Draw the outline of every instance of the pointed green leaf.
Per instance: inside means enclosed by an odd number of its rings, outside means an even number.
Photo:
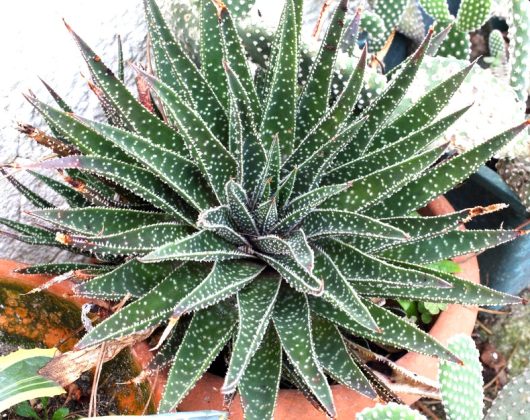
[[[128,189],[151,203],[155,206],[175,216],[180,220],[189,224],[194,224],[193,219],[187,207],[178,199],[170,188],[151,173],[137,166],[127,164],[107,158],[78,156],[72,156],[63,158],[40,162],[31,166],[46,169],[81,169],[91,172],[118,183],[123,187]]]
[[[72,262],[68,262],[66,263],[53,263],[35,264],[14,270],[14,272],[21,274],[33,274],[56,275],[61,275],[71,271],[80,270],[100,271],[103,272],[107,271],[113,268],[113,266],[99,264],[95,264]]]
[[[125,86],[115,77],[113,73],[79,36],[67,25],[69,30],[81,51],[82,55],[88,66],[92,77],[97,85],[102,91],[107,99],[114,108],[127,122],[133,130],[142,136],[152,139],[154,143],[172,150],[185,151],[185,144],[181,136],[175,131],[148,111],[144,106],[140,104]],[[149,135],[157,132],[156,136]]]
[[[169,185],[185,200],[193,207],[200,211],[210,207],[216,200],[214,195],[202,176],[196,165],[191,161],[170,150],[154,145],[148,140],[127,131],[104,124],[82,120],[84,124],[88,125],[148,168],[152,172]]]
[[[470,253],[476,253],[512,240],[520,236],[522,232],[511,230],[468,230],[462,231],[456,230],[447,232],[433,238],[421,238],[401,244],[391,245],[378,253],[384,257],[408,262],[423,263],[427,263],[434,262]]]
[[[255,219],[259,230],[264,233],[269,232],[272,228],[278,221],[278,215],[275,198],[274,197],[269,200],[265,202],[258,207],[255,212]]]
[[[445,117],[408,135],[401,139],[382,148],[366,154],[352,161],[344,163],[332,169],[324,178],[323,183],[331,183],[341,179],[355,179],[367,175],[376,171],[403,161],[422,151],[441,136],[456,120],[470,108],[470,105]]]
[[[208,266],[198,263],[186,263],[177,268],[153,288],[137,300],[123,308],[106,319],[83,337],[76,346],[80,349],[100,343],[107,340],[121,338],[158,324],[170,316],[176,302],[192,290],[207,274]]]
[[[431,29],[414,54],[404,62],[403,67],[394,77],[383,93],[370,103],[368,107],[363,110],[362,116],[367,116],[367,120],[357,135],[358,140],[355,144],[348,157],[354,158],[365,153],[370,145],[373,137],[390,116],[411,85],[421,64],[433,33]]]
[[[291,152],[294,145],[295,110],[296,104],[297,85],[299,28],[297,24],[296,10],[293,0],[286,0],[285,18],[281,24],[281,36],[271,82],[260,128],[260,136],[266,149],[270,148],[274,136],[278,135],[280,148],[283,157],[287,157]]]
[[[241,398],[241,402],[245,414],[245,418],[249,420],[273,420],[273,415],[279,389],[279,384],[281,375],[282,359],[282,349],[275,330],[270,326],[260,346],[256,351],[240,380],[238,388]]]
[[[237,296],[238,300],[239,320],[237,337],[233,347],[229,367],[225,377],[223,387],[220,391],[227,394],[235,392],[238,383],[245,374],[245,370],[258,350],[265,335],[278,293],[281,282],[280,276],[268,274],[262,274],[258,279],[239,292]]]
[[[349,118],[357,103],[358,96],[363,85],[364,73],[366,66],[366,48],[364,48],[358,62],[343,91],[333,106],[319,121],[311,130],[284,164],[283,170],[292,170],[295,166],[300,164],[308,158],[324,144],[345,128]]]
[[[406,160],[375,172],[353,181],[348,189],[327,200],[324,205],[325,207],[346,210],[354,212],[363,210],[373,205],[390,196],[402,186],[410,182],[422,172],[435,162],[442,152],[441,148],[436,148],[412,157]]]
[[[381,238],[386,238],[394,240],[404,240],[408,236],[402,228],[393,226],[392,223],[385,222],[352,212],[342,210],[328,209],[316,209],[304,219],[302,228],[305,234],[310,238],[336,237],[347,236],[362,236],[372,238],[376,237]]]
[[[342,384],[370,398],[374,398],[376,394],[371,386],[369,382],[349,354],[344,342],[342,335],[335,325],[323,318],[317,317],[312,317],[312,331],[317,358],[325,371]]]
[[[85,208],[63,209],[46,209],[29,212],[31,216],[35,217],[58,226],[66,230],[88,235],[107,235],[122,232],[144,226],[164,222],[170,222],[172,218],[168,214],[149,211],[144,211],[127,209],[100,207],[83,207]]]
[[[86,207],[92,204],[80,193],[67,185],[52,178],[38,173],[33,171],[27,171],[37,179],[42,182],[60,196],[63,197],[67,204],[71,207]]]
[[[139,298],[148,292],[158,284],[175,269],[176,265],[174,262],[167,262],[160,264],[145,264],[141,263],[136,259],[131,259],[109,272],[82,283],[75,286],[74,291],[76,295],[102,299],[115,300],[120,299],[129,293],[134,298]]]
[[[446,79],[420,98],[413,106],[399,116],[376,134],[369,145],[369,150],[372,151],[392,143],[405,136],[428,124],[442,111],[449,101],[458,90],[462,83],[476,63],[475,61],[450,77]]]
[[[325,253],[320,253],[316,260],[315,269],[315,275],[320,276],[325,279],[325,286],[322,298],[331,303],[345,312],[356,322],[373,331],[379,331],[379,327],[366,307],[361,301],[355,290],[348,282],[331,259]]]
[[[527,127],[529,122],[525,122],[490,139],[476,147],[441,164],[436,166],[405,186],[396,193],[378,205],[370,209],[367,215],[388,217],[405,215],[411,211],[421,207],[437,196],[445,192],[477,170],[480,165]]]
[[[241,246],[249,245],[246,238],[237,232],[230,217],[230,212],[228,206],[221,206],[206,210],[200,214],[197,223],[199,227],[214,232],[226,240],[236,245]]]
[[[352,280],[362,279],[376,282],[396,283],[403,287],[409,285],[419,285],[433,287],[449,287],[449,284],[436,275],[432,275],[411,269],[405,269],[394,265],[365,253],[346,243],[334,240],[320,240],[318,245],[332,260],[344,277],[351,281],[352,286],[355,286]]]
[[[182,299],[178,303],[175,307],[173,314],[174,317],[190,312],[203,309],[231,296],[235,294],[262,272],[265,266],[254,262],[242,260],[234,261],[220,261],[215,263],[209,275],[194,289]]]
[[[352,332],[354,335],[366,338],[376,342],[411,351],[431,356],[435,356],[447,360],[458,360],[452,353],[431,336],[418,328],[404,319],[383,308],[379,307],[368,300],[363,299],[363,303],[367,306],[375,320],[382,330],[376,333],[351,320],[345,312],[322,300],[322,299],[315,298],[310,301],[311,308],[315,313]]]
[[[195,162],[209,182],[219,201],[224,203],[224,187],[227,181],[237,175],[237,166],[233,157],[219,140],[211,131],[206,123],[195,110],[185,103],[181,97],[168,86],[151,76],[139,70],[148,81],[174,118],[175,123],[187,146]],[[177,151],[179,147],[174,144],[168,149]]]
[[[284,288],[281,292],[275,306],[273,316],[274,324],[278,333],[282,347],[299,375],[325,409],[330,417],[335,417],[335,410],[332,393],[326,378],[316,358],[311,331],[311,324],[309,307],[306,296],[298,293],[289,288]]]
[[[309,71],[307,80],[298,99],[297,107],[296,134],[296,138],[304,138],[308,132],[317,122],[317,120],[327,111],[334,67],[337,55],[340,48],[340,42],[347,27],[345,24],[346,16],[348,9],[348,0],[340,0],[332,14],[328,27],[322,41],[318,52]]]
[[[219,26],[216,8],[211,0],[200,0],[200,19],[199,23],[200,35],[200,40],[199,51],[200,55],[201,71],[215,93],[225,110],[228,105],[228,89],[223,67],[222,63],[223,59],[223,46]]]
[[[290,172],[280,185],[277,194],[276,192],[277,200],[278,204],[277,205],[280,210],[284,208],[288,203],[292,195],[297,176],[297,167]]]
[[[302,293],[306,293],[316,295],[322,294],[324,286],[323,280],[316,277],[293,258],[285,255],[270,255],[257,252],[255,254],[260,258],[267,263],[274,269],[295,289]]]
[[[251,256],[237,249],[237,247],[223,239],[211,231],[200,231],[192,235],[185,237],[179,241],[175,242],[169,243],[156,249],[152,252],[140,258],[142,262],[157,262],[169,260],[213,261],[217,261],[233,259],[237,259]]]
[[[144,226],[137,228],[114,234],[108,235],[84,236],[80,235],[66,235],[62,240],[62,236],[57,238],[66,244],[71,245],[83,250],[88,250],[95,253],[109,253],[115,255],[139,254],[151,251],[159,247],[185,237],[193,232],[192,228],[188,226],[171,223],[160,223],[152,225]]]
[[[174,90],[184,94],[185,98],[206,123],[209,128],[217,135],[223,138],[227,131],[227,119],[222,106],[207,80],[185,53],[172,35],[157,6],[155,0],[145,0],[144,4],[150,37],[153,49],[153,55],[157,70],[157,75],[160,80]]]
[[[236,317],[234,312],[221,305],[217,305],[198,312],[194,315],[176,355],[168,376],[168,381],[158,409],[159,413],[168,412],[178,406],[212,362],[227,342],[236,323]]]
[[[54,205],[27,187],[17,180],[14,176],[10,175],[6,172],[4,168],[0,168],[0,174],[2,174],[8,182],[12,184],[14,188],[18,191],[33,205],[38,208],[50,208],[54,207]]]
[[[258,235],[259,231],[255,223],[255,221],[247,206],[248,198],[244,189],[234,181],[230,180],[226,185],[225,191],[231,217],[236,225],[243,233],[253,235]]]

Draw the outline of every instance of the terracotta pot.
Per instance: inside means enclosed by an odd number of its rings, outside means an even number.
[[[18,344],[30,342],[50,347],[55,347],[64,352],[72,349],[80,337],[82,330],[80,315],[81,305],[90,301],[72,296],[72,282],[66,281],[53,286],[46,291],[28,295],[27,292],[49,280],[50,276],[17,274],[14,270],[24,267],[26,265],[8,260],[0,260],[0,332],[4,333],[3,339]],[[132,348],[130,354],[124,351],[104,369],[100,380],[99,395],[104,395],[115,404],[116,410],[121,414],[142,414],[148,402],[149,394],[149,387],[123,383],[140,373],[136,351]],[[112,375],[112,380],[106,381],[106,374]],[[103,301],[89,300],[104,305]],[[150,408],[154,412],[155,405],[151,403]]]
[[[475,307],[466,307],[459,305],[450,305],[437,319],[430,331],[431,335],[444,344],[453,336],[459,334],[471,335],[478,311]],[[180,411],[206,410],[224,410],[223,397],[220,391],[224,379],[206,372],[190,393],[179,406]],[[323,420],[327,417],[312,405],[298,390],[280,390],[274,417],[279,420]],[[334,385],[332,388],[338,419],[351,419],[358,412],[367,407],[375,405],[375,401],[341,385]],[[397,364],[409,370],[432,379],[437,379],[438,359],[414,353],[408,353],[397,361]],[[458,276],[475,283],[480,283],[479,267],[476,257],[472,255],[454,259],[462,267]],[[444,197],[439,197],[431,202],[421,213],[427,215],[438,215],[454,212],[453,208]],[[153,356],[146,343],[139,343],[130,351],[140,368],[144,368]],[[166,378],[163,372],[157,378],[150,378],[152,389],[152,401],[157,405],[161,398]],[[73,301],[80,305],[84,300],[71,297],[71,284],[65,282],[49,290]],[[237,395],[230,408],[230,420],[243,420],[243,412],[239,397]],[[43,281],[42,276],[14,275],[15,280],[34,287]],[[0,261],[0,278],[11,275],[12,269],[21,266],[11,262]],[[414,395],[399,395],[406,403],[411,404],[419,398]]]

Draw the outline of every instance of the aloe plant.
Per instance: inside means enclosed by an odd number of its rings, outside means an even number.
[[[134,299],[88,332],[76,346],[82,350],[161,326],[160,350],[145,374],[171,363],[159,412],[175,409],[222,350],[230,358],[221,392],[229,396],[239,391],[247,419],[272,418],[281,379],[297,387],[330,416],[336,415],[329,378],[372,397],[382,390],[387,399],[391,393],[356,354],[351,342],[372,342],[455,361],[459,358],[436,340],[380,304],[381,298],[475,305],[517,303],[521,300],[430,267],[431,263],[488,248],[516,238],[521,232],[509,230],[460,230],[461,224],[500,206],[474,208],[442,216],[424,217],[412,213],[463,180],[529,124],[523,123],[450,160],[443,160],[444,147],[432,144],[467,108],[437,120],[439,113],[468,74],[467,67],[427,92],[417,103],[395,115],[396,107],[414,85],[415,76],[431,41],[432,30],[415,52],[394,75],[386,90],[361,111],[356,109],[366,64],[366,50],[352,60],[355,69],[336,100],[329,100],[337,48],[344,33],[345,0],[337,7],[304,86],[298,85],[301,0],[286,0],[267,67],[251,71],[232,14],[220,0],[201,0],[201,67],[195,66],[172,36],[154,0],[144,0],[155,74],[134,67],[144,88],[138,101],[93,50],[68,26],[90,70],[91,84],[107,115],[108,122],[89,121],[72,112],[61,98],[55,108],[28,94],[27,99],[42,115],[50,129],[45,140],[57,158],[13,166],[18,170],[28,170],[63,197],[68,207],[54,207],[15,179],[16,172],[7,171],[7,177],[38,209],[27,212],[37,220],[33,225],[1,219],[13,237],[38,245],[53,246],[99,259],[99,264],[66,263],[31,267],[24,271],[55,273],[78,280],[77,295],[114,300]],[[56,171],[65,182],[43,174],[41,170]]]

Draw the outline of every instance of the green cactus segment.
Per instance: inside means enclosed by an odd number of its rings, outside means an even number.
[[[218,98],[225,110],[228,106],[228,90],[226,78],[224,76],[223,63],[223,45],[219,28],[216,8],[211,0],[200,0],[201,17],[199,22],[200,28],[200,53],[201,71]]]
[[[81,156],[70,156],[68,157],[41,162],[35,166],[45,169],[81,169],[104,177],[112,181],[117,182],[122,186],[161,209],[166,211],[185,223],[189,224],[193,224],[193,219],[181,201],[175,198],[175,195],[171,189],[150,172],[142,168],[106,158],[89,157]]]
[[[510,129],[490,139],[476,147],[433,168],[404,187],[390,198],[371,208],[366,214],[373,217],[379,215],[402,216],[424,205],[439,195],[446,192],[457,183],[462,181],[468,176],[478,169],[480,165],[497,151],[504,146],[528,126],[526,122],[518,126]]]
[[[374,12],[382,18],[387,29],[389,31],[396,27],[408,4],[410,0],[395,0],[391,1],[377,0],[373,7]]]
[[[238,250],[237,247],[231,244],[210,231],[200,231],[192,235],[185,237],[179,241],[167,244],[158,248],[142,257],[141,261],[150,263],[171,260],[212,261],[218,261],[250,257],[250,255]]]
[[[454,25],[448,33],[446,38],[439,48],[437,56],[448,57],[454,57],[458,59],[468,61],[470,58],[471,46],[470,35],[466,32],[462,32],[457,29],[457,25]],[[449,22],[442,22],[443,26]]]
[[[236,323],[235,312],[221,305],[208,308],[195,313],[177,352],[168,376],[168,380],[158,409],[159,413],[168,412],[176,407],[180,403],[193,387],[197,381],[204,373],[227,342]],[[209,343],[205,346],[205,338]]]
[[[235,392],[237,386],[244,374],[247,367],[258,350],[266,333],[279,290],[281,282],[279,276],[264,274],[260,276],[259,280],[247,286],[237,294],[239,313],[239,323],[237,337],[235,341],[229,366],[221,392],[228,394]]]
[[[495,66],[505,62],[507,54],[506,43],[503,35],[501,31],[494,29],[489,35],[488,44],[490,56],[496,60]]]
[[[144,108],[121,82],[115,77],[110,69],[104,65],[100,57],[93,52],[83,40],[68,27],[69,30],[80,49],[84,59],[96,84],[101,90],[114,108],[116,113],[124,118],[129,126],[140,135],[150,138],[154,143],[172,150],[185,150],[185,145],[181,137],[172,129],[165,124]],[[152,137],[152,133],[158,134]]]
[[[452,257],[485,250],[513,240],[521,235],[519,231],[501,230],[475,230],[457,231],[446,232],[434,238],[422,238],[404,243],[393,244],[387,249],[380,251],[379,254],[385,257],[406,262],[427,263],[435,262]]]
[[[378,332],[365,328],[358,323],[352,320],[345,312],[322,300],[312,298],[310,301],[311,310],[321,317],[325,318],[343,328],[358,336],[366,338],[378,343],[389,345],[432,356],[438,357],[447,360],[458,360],[450,351],[429,335],[403,319],[363,298],[363,301],[371,313],[380,328]]]
[[[445,411],[449,419],[457,419],[461,418],[480,419],[483,417],[483,391],[482,366],[479,360],[479,353],[473,341],[469,336],[458,335],[451,338],[448,344],[448,348],[461,359],[462,363],[458,364],[445,360],[441,360],[439,366],[439,376],[440,390]]]
[[[351,187],[347,190],[326,201],[325,206],[328,208],[336,208],[342,210],[357,211],[361,211],[377,203],[396,192],[402,186],[410,182],[418,174],[423,172],[433,164],[440,156],[443,148],[435,148],[421,154],[418,154],[404,161],[380,170],[353,181]]]
[[[352,320],[360,324],[364,327],[379,332],[379,328],[372,316],[355,291],[341,273],[330,258],[327,255],[323,254],[317,258],[315,266],[315,275],[326,279],[327,281],[322,298],[326,301],[331,303],[348,314]]]
[[[94,345],[110,339],[121,338],[156,325],[166,319],[171,315],[175,302],[183,298],[197,286],[207,275],[207,267],[197,263],[187,263],[177,268],[152,289],[137,300],[115,313],[98,325],[81,339],[77,345],[79,349]],[[173,299],[168,299],[169,295]]]
[[[238,389],[241,397],[242,406],[247,420],[272,420],[278,394],[282,363],[282,349],[275,330],[270,326],[261,345],[256,351],[253,357],[247,367],[239,383]]]
[[[295,133],[292,129],[295,125],[295,115],[297,84],[299,28],[297,24],[297,19],[295,7],[293,0],[286,0],[285,18],[281,27],[282,32],[271,83],[260,129],[260,136],[266,149],[270,148],[274,136],[278,136],[282,154],[286,158],[292,151]]]
[[[361,141],[356,143],[355,147],[364,155],[367,150],[372,140],[373,134],[377,132],[379,127],[383,124],[392,113],[411,85],[421,64],[432,35],[432,31],[429,31],[426,38],[411,57],[406,62],[400,71],[392,80],[384,92],[372,102],[368,107],[364,109],[361,115],[368,118],[356,137]],[[351,158],[357,157],[352,154]]]
[[[118,53],[118,58],[117,56],[118,62],[118,79],[123,83],[125,80],[124,62],[123,49],[122,43],[120,35],[117,35]]]
[[[72,144],[74,145],[84,154],[116,159],[128,163],[132,163],[133,159],[126,154],[110,141],[94,131],[85,126],[72,115],[53,108],[33,97],[27,97],[27,99],[41,114],[50,126],[54,127],[55,131]]]
[[[510,80],[510,84],[516,92],[518,97],[521,101],[525,101],[528,95],[528,89],[530,85],[530,78],[529,74],[530,64],[530,52],[527,45],[530,41],[530,4],[524,0],[513,0],[511,6],[512,12],[509,21],[509,31],[508,36],[510,40],[509,47],[509,53],[511,65]]]
[[[272,228],[278,221],[278,213],[275,199],[273,198],[260,205],[257,209],[255,213],[256,221],[258,228],[262,233],[269,232]]]
[[[145,226],[165,222],[170,222],[171,218],[167,214],[150,211],[144,211],[127,209],[100,207],[86,207],[84,208],[62,209],[44,209],[35,211],[28,213],[32,216],[53,224],[60,228],[81,234],[98,236],[99,235],[110,235]]]
[[[340,332],[336,326],[330,322],[320,317],[312,317],[312,330],[317,358],[325,371],[342,384],[371,398],[375,398],[376,394],[368,381],[351,357],[345,345],[344,340]]]
[[[501,419],[509,414],[513,420],[523,420],[528,417],[530,410],[530,369],[527,368],[524,372],[512,379],[502,388],[497,397],[493,402],[484,419],[487,420]]]
[[[59,234],[57,240],[76,247],[83,250],[87,250],[96,253],[116,255],[139,254],[151,251],[162,245],[173,242],[188,235],[193,232],[192,227],[170,223],[159,223],[159,224],[144,226],[115,234],[107,235],[86,236],[80,235],[70,235],[64,238]]]
[[[310,129],[316,124],[318,120],[327,110],[334,66],[340,43],[346,27],[344,23],[348,5],[348,0],[340,0],[335,9],[332,16],[327,30],[316,57],[310,69],[306,83],[299,97],[297,106],[296,137],[298,140],[304,138]]]
[[[64,199],[68,206],[73,207],[86,207],[91,205],[90,201],[85,198],[81,193],[75,190],[67,185],[52,178],[38,173],[33,171],[27,171],[32,175],[53,191],[58,195]]]
[[[157,71],[158,78],[173,89],[182,92],[184,96],[216,135],[223,136],[227,132],[228,122],[222,106],[207,81],[175,40],[163,18],[154,0],[144,0],[144,4],[150,37],[153,49],[153,55]],[[140,132],[141,136],[147,136]]]
[[[170,186],[188,203],[199,211],[206,209],[216,202],[215,197],[205,181],[196,165],[191,161],[177,154],[154,145],[147,140],[130,132],[108,125],[94,122],[82,121],[89,125],[102,135],[148,168]]]
[[[401,229],[394,227],[390,224],[382,223],[378,220],[367,217],[356,213],[331,209],[318,209],[307,216],[304,220],[303,225],[303,229],[308,238],[338,237],[345,236],[361,236],[386,238],[398,240],[404,240],[407,236]]]
[[[235,294],[262,272],[265,267],[264,265],[242,260],[240,261],[221,261],[215,263],[209,275],[194,289],[176,304],[173,311],[173,316],[177,317],[190,312],[208,307]]]
[[[424,95],[412,106],[406,111],[400,115],[386,127],[375,136],[370,145],[369,150],[375,150],[385,145],[393,143],[415,131],[415,127],[421,127],[432,122],[435,117],[441,112],[460,87],[467,76],[476,63],[474,62],[439,84]],[[466,107],[454,114],[459,116],[470,107]]]
[[[359,420],[379,420],[383,418],[397,420],[427,420],[427,418],[418,412],[405,405],[390,402],[389,404],[383,405],[379,404],[372,408],[367,408],[357,414],[356,418]]]
[[[284,288],[280,294],[274,309],[273,320],[283,348],[298,374],[311,391],[330,417],[335,417],[335,409],[330,387],[316,359],[311,330],[310,312],[306,296],[300,294],[289,288]]]
[[[362,32],[366,32],[368,36],[368,41],[370,45],[370,51],[376,51],[380,49],[384,44],[385,40],[385,35],[388,35],[389,33],[382,18],[376,13],[369,10],[362,11],[361,29]]]
[[[197,222],[199,227],[214,232],[224,239],[236,245],[241,246],[248,245],[247,239],[237,231],[230,217],[230,209],[226,206],[212,208],[201,213]]]
[[[172,262],[154,265],[150,264],[142,264],[136,259],[131,259],[108,273],[98,276],[90,281],[81,283],[75,286],[74,291],[76,295],[104,299],[114,300],[119,299],[128,294],[135,298],[140,298],[158,284],[175,269],[176,265]]]
[[[456,28],[462,32],[470,32],[479,29],[489,17],[492,4],[492,0],[462,0],[459,7],[456,20]]]
[[[34,206],[38,208],[50,208],[55,207],[54,205],[24,185],[13,176],[6,176],[7,172],[2,168],[0,170],[0,174],[2,174],[8,182]]]
[[[222,204],[224,195],[224,186],[227,181],[237,173],[236,163],[233,157],[218,139],[214,135],[200,116],[181,99],[178,94],[173,91],[166,85],[149,75],[143,73],[146,78],[152,85],[155,91],[167,107],[173,118],[191,153],[201,170],[208,180],[219,201]],[[215,161],[209,158],[216,155]],[[174,144],[169,150],[175,150]]]
[[[452,16],[449,11],[447,3],[447,0],[420,0],[420,2],[425,11],[436,20],[440,21],[444,21],[451,20]]]

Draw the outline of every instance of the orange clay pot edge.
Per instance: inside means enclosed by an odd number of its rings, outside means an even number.
[[[444,345],[453,336],[459,334],[471,335],[477,315],[477,308],[458,305],[449,305],[448,309],[441,313],[429,333]],[[206,372],[190,393],[179,406],[179,411],[208,410],[224,410],[223,397],[220,391],[223,379]],[[274,418],[278,420],[323,420],[327,418],[322,412],[318,410],[297,390],[281,390],[278,396]],[[332,388],[338,419],[351,419],[353,415],[367,407],[375,405],[375,401],[341,385],[334,385]],[[419,374],[435,380],[437,378],[438,366],[437,359],[411,352],[398,360],[396,364]],[[38,275],[21,275],[12,271],[26,265],[7,260],[0,260],[0,278],[11,279],[18,284],[34,288],[50,278]],[[456,259],[462,269],[458,276],[478,284],[480,279],[478,263],[475,255]],[[80,305],[94,300],[73,297],[71,289],[74,283],[67,281],[49,288],[49,292]],[[133,347],[132,354],[140,368],[145,368],[152,356],[147,343],[141,342]],[[427,206],[426,213],[436,215],[454,212],[453,208],[445,198],[441,196],[434,200]],[[162,395],[166,377],[162,372],[158,377],[154,376],[149,378],[152,388],[152,400],[157,407]],[[230,420],[243,420],[243,412],[238,394],[230,407]],[[408,404],[415,402],[419,397],[412,395],[399,395]]]

